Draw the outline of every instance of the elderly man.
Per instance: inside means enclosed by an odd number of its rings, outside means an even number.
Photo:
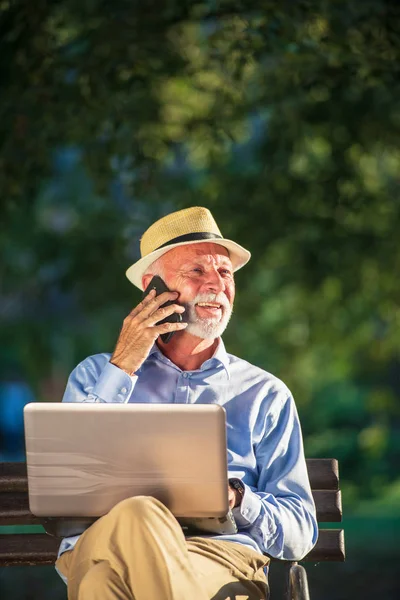
[[[154,498],[138,497],[122,501],[81,535],[63,540],[56,565],[58,571],[68,583],[68,600],[133,600],[174,600],[242,598],[260,600],[269,594],[266,573],[269,556],[286,559],[300,559],[311,549],[317,538],[317,524],[304,458],[300,425],[292,395],[286,386],[276,377],[226,352],[221,336],[231,316],[235,293],[234,272],[249,260],[250,253],[234,242],[223,238],[210,212],[206,208],[194,207],[168,215],[152,225],[144,234],[141,243],[142,258],[128,269],[127,276],[138,288],[145,289],[155,274],[161,276],[170,290],[157,296],[153,289],[125,319],[113,354],[99,354],[85,359],[71,374],[63,401],[190,403],[217,403],[225,408],[227,421],[229,488],[227,492],[238,530],[234,535],[185,537],[176,519],[163,504]],[[174,313],[183,314],[183,322],[159,322]],[[169,343],[162,342],[161,335],[173,332]],[[174,301],[170,306],[162,307],[168,301]]]

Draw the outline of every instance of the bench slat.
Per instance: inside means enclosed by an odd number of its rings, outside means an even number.
[[[24,492],[16,492],[14,493],[8,493],[0,494],[0,525],[11,525],[40,524],[40,519],[32,515],[29,510],[28,494]],[[319,522],[340,522],[342,517],[341,496],[340,491],[313,490],[313,494],[317,509],[317,518]],[[76,522],[80,520],[75,517],[71,517]],[[67,520],[67,518],[60,518],[59,520]],[[87,518],[83,520],[87,521]]]
[[[339,468],[337,459],[327,459],[306,459],[306,462],[311,488],[315,490],[339,490]]]
[[[27,492],[27,474],[26,463],[0,463],[0,493],[7,492]]]
[[[26,492],[16,492],[14,493],[6,493],[0,494],[0,525],[17,525],[40,524],[39,519],[30,512],[29,505],[28,496]]]
[[[306,461],[311,488],[315,490],[337,490],[339,487],[339,482],[338,461],[335,459],[307,459]],[[0,492],[27,492],[26,463],[0,463]]]
[[[0,534],[0,566],[38,565],[54,564],[57,556],[60,540],[49,536],[45,534]]]
[[[44,564],[54,564],[57,555],[59,544],[59,540],[45,534],[2,534],[0,537],[0,566],[14,566]],[[345,559],[343,530],[320,530],[319,540],[314,548],[303,560],[311,562],[330,561],[342,562]]]
[[[312,490],[312,492],[317,512],[317,518],[318,522],[342,522],[342,504],[341,491],[339,490],[334,491],[324,490]]]

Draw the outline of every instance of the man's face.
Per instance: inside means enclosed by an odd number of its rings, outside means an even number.
[[[186,311],[183,317],[189,324],[185,331],[200,338],[213,339],[220,336],[225,329],[231,316],[235,292],[232,264],[228,252],[224,247],[214,243],[198,243],[191,245],[181,246],[171,250],[162,257],[161,264],[163,269],[165,282],[170,289],[179,292],[178,302],[186,307]]]

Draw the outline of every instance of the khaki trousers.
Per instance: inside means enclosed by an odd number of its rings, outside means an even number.
[[[180,526],[170,511],[159,501],[150,497],[140,496],[122,501],[81,535],[73,551],[66,552],[57,561],[56,566],[68,579],[68,600],[263,600],[268,597],[268,582],[263,570],[269,559],[247,547],[236,543],[207,538],[195,537],[185,539]]]

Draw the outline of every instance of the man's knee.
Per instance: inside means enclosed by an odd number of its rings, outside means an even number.
[[[165,505],[153,497],[149,496],[136,496],[123,500],[114,506],[108,514],[110,517],[119,521],[138,521],[142,523],[149,519],[156,517],[169,512]]]
[[[166,524],[170,529],[173,519],[177,527],[179,527],[172,514],[161,502],[151,497],[139,496],[125,499],[113,507],[107,514],[97,521],[84,533],[73,551],[74,557],[78,563],[89,560],[94,562],[99,561],[110,560],[111,564],[124,562],[131,556],[138,539],[145,540],[148,532],[152,536],[155,531],[162,535]]]

